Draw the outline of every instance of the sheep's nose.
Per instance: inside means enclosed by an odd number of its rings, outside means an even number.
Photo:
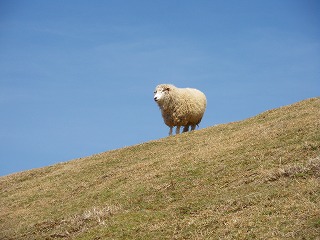
[[[157,101],[158,100],[157,97],[154,97],[154,100]]]

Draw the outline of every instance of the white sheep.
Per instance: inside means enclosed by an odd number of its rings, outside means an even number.
[[[183,126],[183,132],[189,132],[189,126],[191,126],[191,131],[195,129],[202,119],[206,108],[206,96],[200,91],[196,89],[190,88],[178,88],[171,84],[161,84],[156,87],[154,94],[154,99],[157,103],[161,111],[163,119],[165,124],[170,127],[169,135],[172,135],[172,130],[176,125],[176,134],[180,134],[180,127]]]

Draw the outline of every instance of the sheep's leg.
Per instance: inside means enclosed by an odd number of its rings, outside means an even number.
[[[172,134],[173,127],[170,127],[169,136],[173,135]]]
[[[176,129],[176,134],[180,134],[180,126],[177,126]]]
[[[184,126],[183,131],[184,132],[188,132],[189,130],[189,125],[185,125],[187,126]]]
[[[196,126],[197,125],[192,125],[191,127],[191,131],[195,130]]]

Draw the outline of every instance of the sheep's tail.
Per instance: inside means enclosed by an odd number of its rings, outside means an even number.
[[[202,119],[202,117],[196,125],[199,129],[199,125]]]

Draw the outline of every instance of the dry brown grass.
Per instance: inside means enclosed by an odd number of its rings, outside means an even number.
[[[320,157],[316,157],[315,159],[312,159],[305,164],[301,164],[301,163],[291,165],[291,164],[281,167],[278,169],[270,171],[266,179],[266,181],[275,181],[282,177],[297,178],[304,178],[309,176],[313,176],[319,178],[320,178]]]
[[[103,153],[44,168],[15,174],[0,178],[0,239],[245,239],[320,239],[320,178],[319,174],[320,160],[320,98],[315,98],[277,109],[268,111],[257,116],[240,122],[230,123]]]

